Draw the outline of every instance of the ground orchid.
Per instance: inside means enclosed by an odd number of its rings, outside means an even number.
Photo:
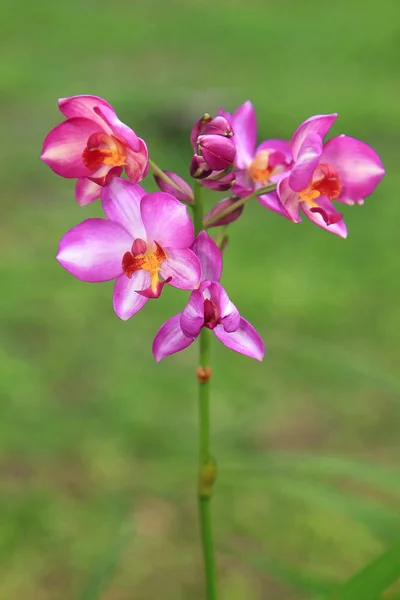
[[[333,138],[324,144],[323,139],[336,119],[336,114],[313,116],[300,125],[292,137],[291,146],[294,162],[289,174],[279,181],[277,190],[280,199],[293,221],[300,222],[300,208],[309,219],[321,227],[342,237],[346,237],[347,231],[341,213],[332,205],[332,200],[348,204],[362,204],[366,196],[370,195],[384,175],[384,170],[379,157],[372,148],[363,142],[345,135]]]
[[[257,146],[257,125],[254,107],[250,101],[246,101],[232,114],[220,111],[230,121],[234,134],[234,139],[236,146],[236,152],[235,165],[238,169],[235,173],[235,182],[232,188],[233,193],[238,197],[246,196],[254,191],[272,183],[277,183],[284,174],[288,170],[292,160],[290,144],[286,140],[274,139],[265,140]],[[280,202],[275,192],[259,195],[257,200],[264,206],[287,217],[289,216],[285,208]]]
[[[199,284],[201,270],[199,260],[190,248],[194,238],[193,226],[185,206],[169,194],[161,192],[147,193],[141,186],[119,178],[115,178],[102,192],[102,206],[107,219],[95,218],[88,219],[65,234],[60,243],[57,259],[64,268],[79,279],[89,282],[99,282],[116,279],[113,298],[114,311],[122,320],[127,319],[140,310],[149,298],[158,298],[165,283],[177,288],[191,290]]]
[[[77,178],[76,197],[79,204],[85,205],[100,197],[102,188],[115,176],[121,175],[123,168],[131,181],[135,183],[143,179],[148,169],[148,155],[146,143],[133,132],[130,128],[120,121],[111,105],[101,98],[89,95],[83,95],[60,99],[58,103],[60,111],[68,118],[53,129],[45,138],[41,158],[56,173],[67,178]]]
[[[241,316],[235,306],[230,300],[225,290],[219,282],[222,270],[222,256],[220,250],[206,232],[202,231],[196,238],[192,249],[199,258],[202,268],[202,281],[199,287],[191,293],[189,301],[184,310],[171,318],[161,327],[153,342],[153,352],[155,359],[159,361],[166,356],[182,350],[192,344],[198,337],[203,327],[210,329],[216,337],[227,347],[237,352],[259,360],[264,357],[264,343],[252,325]]]

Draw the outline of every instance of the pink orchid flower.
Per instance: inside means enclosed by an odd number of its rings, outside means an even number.
[[[257,132],[257,127],[255,111],[251,102],[247,101],[236,110],[233,116],[220,110],[220,114],[225,116],[231,124],[234,132],[234,139],[236,146],[235,166],[240,170],[236,174],[236,181],[232,188],[233,193],[239,197],[247,196],[254,191],[272,183],[277,183],[288,170],[292,161],[292,155],[289,142],[278,139],[271,139],[264,141],[256,148]],[[258,200],[263,206],[284,216],[290,218],[285,208],[281,203],[276,193],[272,192],[258,196]]]
[[[290,174],[285,176],[278,184],[278,195],[293,221],[300,222],[300,208],[309,219],[319,226],[342,237],[346,237],[347,231],[341,215],[331,202],[335,200],[347,204],[362,204],[365,197],[371,194],[382,178],[385,172],[380,159],[374,150],[362,141],[343,135],[333,138],[323,145],[323,139],[336,119],[336,114],[313,116],[301,124],[292,137],[291,144],[294,161]]]
[[[111,105],[103,99],[92,95],[83,95],[60,99],[58,103],[60,110],[68,119],[54,128],[45,138],[41,158],[55,173],[67,178],[77,178],[76,197],[79,205],[85,205],[100,197],[102,187],[108,184],[112,177],[121,175],[123,168],[131,181],[137,183],[144,178],[148,170],[148,152],[145,142],[140,138],[126,125],[120,121]]]
[[[102,205],[107,219],[89,218],[66,233],[60,243],[57,259],[66,270],[79,279],[88,282],[100,282],[116,279],[113,297],[114,310],[119,318],[126,320],[140,310],[150,298],[158,298],[165,283],[177,288],[191,290],[198,286],[201,275],[201,266],[198,258],[190,248],[194,239],[193,225],[185,205],[169,194],[162,192],[147,193],[141,186],[120,178],[115,178],[102,192]]]
[[[206,232],[202,231],[195,239],[192,249],[199,258],[202,268],[202,282],[198,288],[192,292],[188,303],[182,312],[174,316],[164,323],[156,335],[153,344],[153,354],[157,362],[169,355],[180,351],[191,345],[198,336],[202,327],[207,327],[227,347],[237,352],[259,360],[263,359],[265,350],[263,341],[252,325],[242,317],[219,282],[222,271],[222,256],[220,250]]]

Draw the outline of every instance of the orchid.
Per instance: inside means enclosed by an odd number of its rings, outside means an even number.
[[[102,98],[90,95],[80,95],[58,100],[59,110],[68,118],[53,129],[45,138],[41,158],[54,172],[66,178],[78,178],[75,191],[78,204],[85,205],[99,198],[102,187],[108,184],[112,177],[121,175],[123,168],[131,181],[137,183],[145,177],[148,169],[148,155],[146,143],[135,134],[133,130],[119,120],[112,106]]]
[[[264,344],[261,338],[252,325],[241,316],[235,306],[230,300],[225,290],[219,282],[221,277],[222,269],[222,256],[220,250],[206,232],[202,231],[198,234],[193,245],[192,249],[199,259],[202,267],[202,281],[198,289],[192,292],[188,303],[182,312],[172,317],[161,327],[153,342],[153,352],[155,359],[159,362],[162,358],[184,349],[193,343],[199,335],[203,327],[210,329],[217,339],[230,349],[261,361],[264,355]]]
[[[259,189],[271,183],[276,183],[287,172],[292,161],[292,155],[289,142],[278,139],[268,139],[256,146],[257,134],[257,125],[254,107],[250,101],[246,101],[232,115],[221,110],[220,114],[225,115],[231,124],[234,132],[234,139],[236,146],[236,152],[235,165],[238,169],[235,173],[236,180],[232,188],[233,193],[238,197],[246,196]],[[258,200],[263,206],[284,216],[289,217],[285,208],[280,202],[276,192],[258,195]]]
[[[64,268],[77,278],[87,282],[101,282],[116,279],[112,303],[119,319],[126,320],[139,311],[150,298],[158,298],[165,283],[177,288],[191,290],[199,284],[201,269],[199,260],[190,248],[194,238],[193,226],[185,206],[169,194],[161,192],[147,193],[141,186],[119,178],[115,178],[102,192],[102,206],[107,219],[89,218],[66,233],[60,243],[57,259]]]
[[[164,323],[155,335],[152,348],[155,361],[184,350],[199,339],[199,365],[196,371],[199,387],[199,456],[198,493],[207,596],[211,600],[217,599],[216,573],[211,528],[210,503],[217,472],[210,450],[210,333],[229,349],[260,361],[265,355],[264,343],[254,326],[242,317],[221,283],[223,253],[228,243],[227,227],[242,216],[245,203],[257,197],[261,204],[296,223],[300,221],[300,210],[319,226],[345,238],[347,233],[342,216],[331,203],[361,204],[383,177],[384,170],[378,155],[365,143],[344,135],[332,139],[324,144],[323,139],[336,118],[336,114],[311,117],[296,130],[290,142],[272,138],[256,146],[256,116],[251,102],[245,102],[232,114],[221,111],[215,119],[206,113],[193,127],[190,138],[194,152],[188,170],[194,181],[193,188],[178,173],[161,169],[148,157],[146,143],[119,120],[111,106],[101,98],[87,95],[61,99],[58,106],[67,119],[47,134],[41,157],[57,174],[67,178],[77,178],[76,197],[82,206],[100,197],[104,218],[88,218],[67,232],[60,241],[57,259],[66,271],[84,282],[102,282],[114,280],[113,308],[120,320],[127,320],[135,314],[151,299],[159,298],[166,284],[190,293],[185,307]],[[204,217],[203,187],[218,191],[229,191],[228,197],[217,200]],[[140,184],[149,167],[161,191],[148,193]],[[204,229],[222,226],[214,241]],[[122,178],[123,168],[128,179]]]
[[[319,226],[342,237],[346,237],[347,231],[342,216],[332,203],[333,200],[347,204],[363,203],[365,197],[371,194],[385,173],[380,159],[374,150],[362,141],[343,135],[333,138],[324,144],[323,139],[336,119],[336,114],[313,116],[301,124],[292,136],[291,145],[294,162],[289,174],[280,180],[277,188],[278,196],[293,221],[300,222],[300,208],[309,219]]]

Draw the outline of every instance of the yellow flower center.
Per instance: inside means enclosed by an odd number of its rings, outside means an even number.
[[[342,187],[337,172],[329,164],[321,163],[314,172],[312,180],[307,187],[299,192],[300,202],[305,202],[312,207],[317,207],[318,205],[315,201],[318,197],[323,196],[327,197],[331,200],[336,199],[340,194]]]
[[[122,268],[125,275],[130,279],[137,270],[145,270],[149,272],[151,276],[151,289],[155,294],[157,290],[159,281],[159,273],[161,265],[167,256],[162,247],[156,242],[154,242],[154,247],[152,247],[143,240],[138,238],[133,243],[131,252],[126,252],[123,257],[122,262]]]
[[[114,136],[101,133],[95,133],[90,136],[83,152],[82,159],[86,167],[93,171],[97,170],[102,165],[109,165],[113,167],[116,167],[125,165],[126,157],[126,149],[123,143]]]

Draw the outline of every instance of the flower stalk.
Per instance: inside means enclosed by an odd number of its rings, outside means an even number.
[[[217,581],[212,530],[211,509],[211,501],[213,486],[215,482],[217,473],[216,464],[210,453],[210,409],[209,402],[211,369],[209,365],[210,361],[210,333],[204,326],[200,332],[199,357],[199,365],[197,371],[197,376],[199,389],[198,394],[199,426],[199,462],[198,485],[198,506],[205,575],[206,596],[207,600],[217,600]],[[203,228],[203,216],[202,189],[196,181],[194,191],[195,201],[193,206],[195,232],[196,236]]]

